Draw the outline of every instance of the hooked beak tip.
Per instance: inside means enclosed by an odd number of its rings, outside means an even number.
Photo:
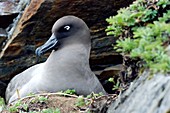
[[[52,34],[52,35],[46,43],[36,49],[35,54],[38,56],[40,56],[45,53],[49,51],[49,50],[56,49],[54,48],[58,45],[58,41],[54,34]]]
[[[35,53],[38,57],[42,55],[44,53],[42,52],[40,47],[38,47],[35,52]]]

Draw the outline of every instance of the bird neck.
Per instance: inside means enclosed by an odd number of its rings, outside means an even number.
[[[69,64],[74,63],[72,64],[77,63],[82,63],[89,64],[89,58],[91,47],[92,46],[81,44],[72,44],[74,45],[69,45],[60,47],[58,50],[52,52],[46,62],[53,63],[55,62],[56,64],[59,63],[67,63],[65,64],[71,63]]]

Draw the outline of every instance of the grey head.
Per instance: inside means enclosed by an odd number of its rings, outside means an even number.
[[[56,21],[52,28],[52,34],[48,41],[43,45],[42,46],[37,48],[35,53],[39,56],[45,53],[50,50],[67,46],[73,44],[81,44],[79,43],[86,45],[86,46],[90,46],[91,43],[89,42],[91,41],[90,36],[90,32],[88,27],[83,20],[77,17],[73,16],[65,16]]]

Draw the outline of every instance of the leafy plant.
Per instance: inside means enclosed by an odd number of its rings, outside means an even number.
[[[79,96],[77,99],[76,103],[75,104],[76,106],[81,107],[85,105],[86,105],[85,100],[83,96]]]
[[[5,103],[4,99],[0,97],[0,113],[5,107]]]
[[[55,108],[57,109],[50,108],[45,109],[41,110],[41,112],[33,111],[28,112],[30,113],[61,113],[60,110],[61,109]]]
[[[22,107],[26,112],[28,109],[29,105],[27,104],[22,104],[21,108]]]
[[[68,90],[64,91],[64,93],[74,95],[72,94],[76,94],[76,93],[75,89],[66,89]]]
[[[123,89],[119,86],[121,86],[120,83],[119,79],[115,82],[114,78],[109,78],[108,80],[109,82],[113,82],[114,85],[113,86],[112,90],[118,90],[119,91]]]
[[[48,98],[44,96],[34,96],[36,97],[32,99],[31,102],[32,103],[36,103],[41,102],[39,103],[47,102]]]
[[[22,105],[21,101],[17,101],[14,105],[10,106],[9,109],[10,113],[17,112],[18,112],[18,107]]]
[[[135,2],[127,8],[119,9],[118,14],[107,19],[106,20],[110,25],[106,28],[107,35],[114,35],[115,37],[119,37],[119,40],[115,41],[118,43],[114,47],[117,51],[122,53],[122,55],[129,56],[133,59],[138,58],[142,61],[145,62],[143,66],[148,67],[154,72],[170,72],[170,57],[168,56],[166,48],[169,42],[170,42],[169,37],[170,39],[170,10],[167,8],[170,7],[170,1],[168,0],[161,0],[157,1],[149,0],[138,0]]]
[[[42,103],[42,102],[46,102],[48,99],[48,98],[43,96],[39,96],[38,99],[38,101]]]
[[[60,109],[56,108],[56,109],[47,108],[49,109],[44,109],[40,112],[45,113],[60,113]]]
[[[76,90],[74,89],[68,89],[64,91],[60,91],[59,93],[63,93],[63,95],[68,95],[66,94],[72,95],[76,94]]]
[[[87,98],[90,99],[88,98],[93,99],[99,97],[103,95],[103,93],[101,92],[97,94],[92,92],[92,93],[86,96],[86,98]]]

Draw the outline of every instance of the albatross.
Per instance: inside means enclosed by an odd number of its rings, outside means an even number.
[[[8,104],[18,99],[18,94],[20,98],[26,97],[29,93],[34,93],[36,94],[42,92],[56,92],[65,90],[70,89],[75,89],[76,93],[80,95],[87,95],[93,92],[96,93],[101,93],[106,94],[105,90],[95,75],[91,70],[89,64],[89,58],[90,54],[91,46],[90,32],[88,27],[83,20],[77,17],[73,16],[64,16],[55,22],[52,28],[52,35],[45,44],[37,48],[35,53],[39,56],[42,55],[48,51],[52,51],[50,55],[44,63],[37,64],[29,68],[17,75],[10,81],[6,90],[6,100]]]

